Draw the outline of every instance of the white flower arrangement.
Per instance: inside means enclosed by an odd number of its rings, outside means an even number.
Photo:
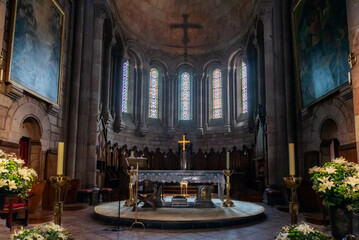
[[[38,176],[35,171],[31,168],[23,167],[24,161],[20,159],[18,159],[14,153],[10,154],[7,154],[0,150],[0,192],[11,193],[16,194],[23,198],[27,198],[27,192],[31,189],[34,178]]]
[[[359,165],[355,163],[348,162],[342,157],[331,160],[331,162],[325,163],[323,167],[318,167],[316,166],[308,170],[310,174],[312,174],[313,185],[313,189],[317,192],[321,194],[325,202],[327,207],[334,206],[345,206],[348,210],[352,210],[354,206],[358,204],[359,200]]]
[[[73,240],[67,230],[58,225],[57,225],[53,223],[48,223],[28,229],[21,228],[20,230],[15,230],[15,232],[14,233],[10,235],[10,239],[13,240],[31,240],[35,239],[40,240]]]
[[[277,235],[275,239],[278,240],[329,240],[332,238],[327,236],[323,233],[317,230],[305,223],[303,223],[299,225],[293,225],[282,227],[282,228],[281,232]]]

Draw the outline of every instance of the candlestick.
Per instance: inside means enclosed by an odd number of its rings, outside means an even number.
[[[63,173],[63,161],[64,147],[64,143],[62,142],[58,142],[58,154],[57,171],[57,175],[62,175]]]
[[[227,207],[233,207],[235,206],[233,202],[230,198],[230,177],[233,173],[233,170],[223,170],[223,172],[226,177],[226,199],[223,201],[222,206]]]
[[[284,177],[285,185],[287,185],[287,187],[291,189],[291,193],[289,205],[289,212],[291,216],[291,223],[292,225],[297,224],[297,218],[299,211],[299,204],[297,200],[297,188],[300,186],[301,182],[302,179],[300,177],[296,177],[293,175],[289,176],[291,177]]]
[[[229,164],[230,154],[231,153],[227,152],[226,157],[226,169],[229,170]]]
[[[294,147],[294,143],[289,143],[289,175],[294,176],[295,176],[295,160]]]
[[[56,189],[55,196],[54,208],[53,213],[55,215],[54,219],[54,223],[58,225],[61,225],[61,216],[63,212],[63,201],[61,201],[61,191],[62,187],[66,186],[70,182],[70,178],[67,176],[62,176],[57,175],[59,176],[54,176],[50,177],[50,181],[52,186]]]

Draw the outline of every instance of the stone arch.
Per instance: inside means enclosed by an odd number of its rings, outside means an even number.
[[[7,140],[11,142],[18,143],[21,137],[21,128],[23,123],[27,118],[31,117],[36,120],[39,125],[41,136],[40,140],[43,152],[50,148],[50,122],[46,112],[42,107],[34,103],[30,102],[26,102],[20,105],[16,102],[12,104],[9,110],[6,118],[5,129],[7,133]]]
[[[313,149],[319,149],[321,141],[321,129],[323,128],[323,124],[325,124],[326,120],[331,119],[336,123],[337,127],[338,140],[342,144],[346,144],[355,141],[355,137],[352,141],[348,140],[354,133],[354,129],[353,120],[349,110],[347,106],[341,100],[337,98],[333,98],[332,103],[330,104],[321,104],[316,110],[313,114],[313,121],[311,132],[312,130],[312,137]]]

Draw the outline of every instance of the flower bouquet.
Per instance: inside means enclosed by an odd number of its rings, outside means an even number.
[[[311,175],[312,173],[313,188],[316,192],[320,193],[323,198],[325,202],[326,207],[337,206],[341,206],[345,207],[350,211],[358,204],[359,200],[359,165],[355,163],[347,162],[343,157],[334,159],[330,162],[325,163],[323,167],[318,167],[316,166],[308,170]]]
[[[47,223],[45,224],[40,226],[36,226],[32,228],[28,229],[24,229],[22,228],[19,230],[15,230],[15,232],[14,233],[10,235],[10,239],[13,240],[38,239],[36,240],[72,240],[68,231],[60,226],[53,223]]]
[[[25,199],[28,195],[28,191],[32,188],[32,183],[37,176],[36,172],[32,169],[25,167],[23,167],[24,161],[20,159],[18,159],[14,153],[10,154],[7,154],[0,150],[0,193],[7,194],[16,194]]]
[[[327,236],[323,233],[306,224],[307,223],[303,223],[297,226],[293,225],[283,227],[282,228],[281,232],[277,235],[275,239],[278,240],[329,240],[332,238]]]

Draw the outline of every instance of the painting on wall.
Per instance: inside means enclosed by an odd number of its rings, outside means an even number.
[[[329,0],[298,0],[292,10],[292,26],[293,32],[294,50],[296,62],[296,74],[299,79],[303,107],[313,103],[326,96],[343,84],[347,82],[350,69],[348,63],[349,48],[346,3],[345,1]]]
[[[65,17],[64,13],[57,3],[53,0],[17,0],[14,4],[14,15],[13,13],[11,48],[9,66],[9,73],[7,77],[8,82],[19,86],[28,92],[44,100],[53,104],[59,105],[59,99],[62,58],[62,47],[64,35]]]

